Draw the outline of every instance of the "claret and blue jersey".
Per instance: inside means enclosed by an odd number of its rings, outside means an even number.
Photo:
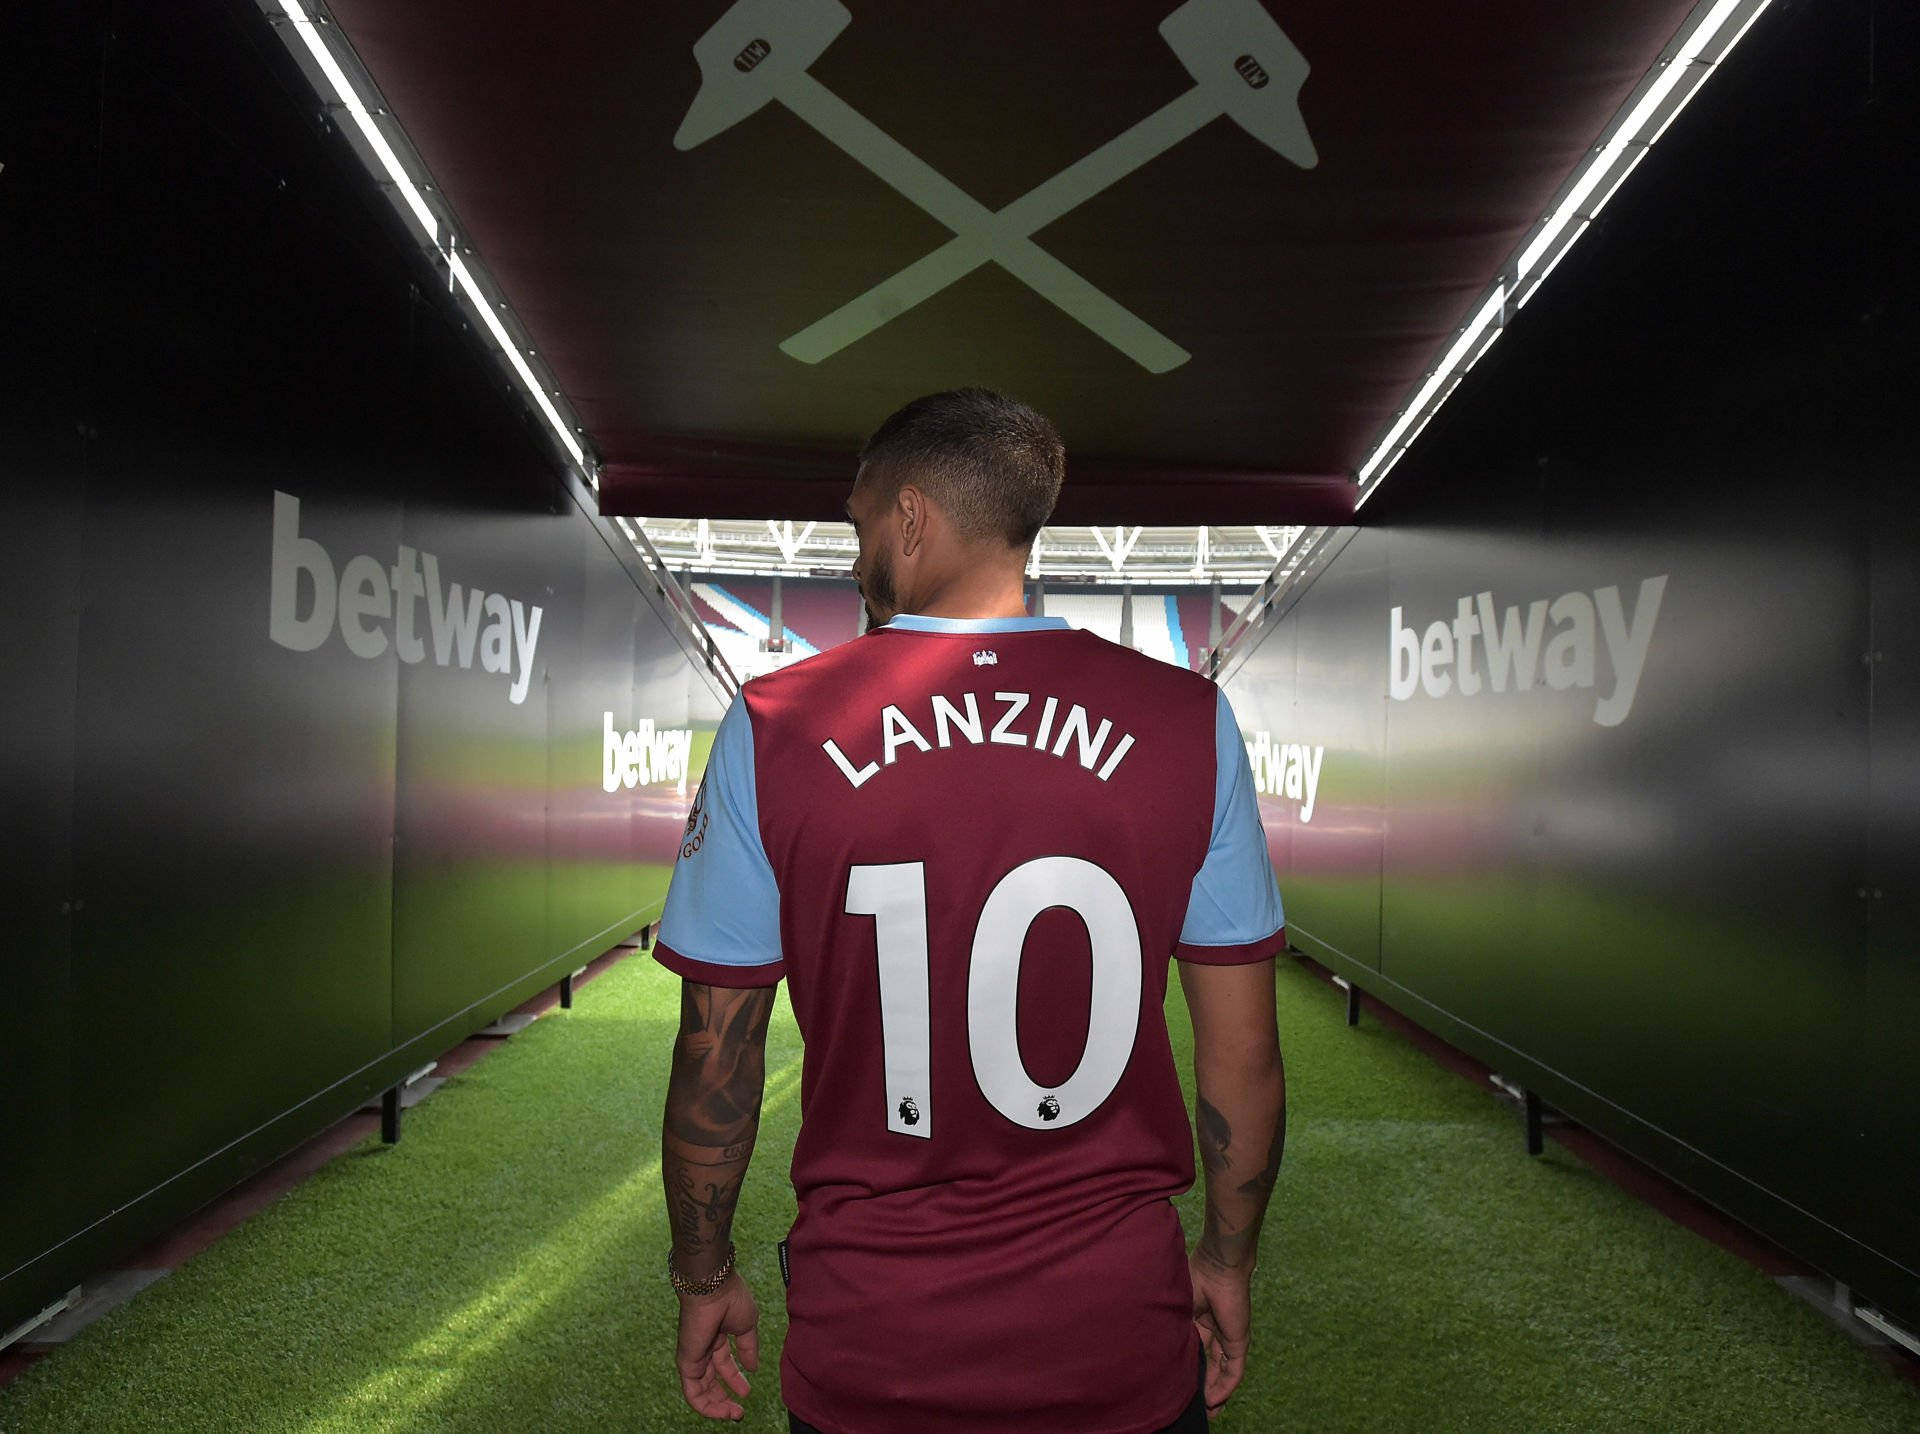
[[[1192,1394],[1192,1335],[1183,1236],[1169,1199],[1193,1183],[1190,1131],[1162,1014],[1170,958],[1215,963],[1267,959],[1283,945],[1282,914],[1238,729],[1225,698],[1206,679],[1046,618],[963,620],[902,617],[856,641],[747,684],[720,726],[668,895],[657,958],[690,981],[739,986],[786,980],[805,1051],[782,1396],[802,1418],[849,1427],[971,1428],[985,1414],[1119,1433],[1168,1422]],[[1008,1371],[983,1392],[977,1370]]]

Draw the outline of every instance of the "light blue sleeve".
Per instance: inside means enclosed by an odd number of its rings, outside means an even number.
[[[1194,881],[1180,939],[1181,947],[1234,948],[1264,942],[1283,928],[1284,914],[1253,787],[1251,770],[1236,718],[1224,691],[1219,692],[1216,716],[1216,772],[1214,814],[1209,850]]]
[[[761,967],[780,963],[779,890],[758,826],[753,730],[744,699],[736,697],[720,722],[670,882],[659,935],[659,943],[688,961],[726,967]]]

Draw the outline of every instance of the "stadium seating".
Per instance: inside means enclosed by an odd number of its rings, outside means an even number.
[[[771,634],[772,579],[734,574],[695,574],[688,587],[711,635],[735,671],[745,678],[830,648],[857,635],[860,603],[852,581],[844,579],[782,579],[782,625],[789,647],[785,653],[764,651],[763,644]],[[1204,665],[1210,623],[1211,595],[1207,589],[1136,591],[1132,594],[1132,646],[1150,656],[1197,670]],[[1043,599],[1045,613],[1114,641],[1121,640],[1124,595],[1113,587],[1049,587]],[[1222,594],[1221,627],[1230,625],[1247,595],[1243,593]]]

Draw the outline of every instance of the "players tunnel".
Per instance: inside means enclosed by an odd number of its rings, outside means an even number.
[[[1299,952],[1803,1259],[1896,1338],[1920,1327],[1920,957],[1914,946],[1920,795],[1911,241],[1914,13],[1890,0],[1626,0],[1606,6],[1413,7],[1314,0],[845,9],[837,0],[651,6],[191,0],[17,8],[0,23],[0,349],[10,656],[4,713],[10,927],[0,1014],[0,1333],[33,1321],[79,1283],[655,920],[714,725],[752,663],[852,639],[858,615],[832,541],[860,438],[906,398],[969,381],[1015,392],[1055,419],[1073,456],[1052,544],[1098,543],[1110,582],[1034,574],[1047,609],[1215,675],[1235,703]],[[775,550],[727,575],[714,534],[759,526]],[[1253,554],[1223,609],[1213,587],[1232,534]]]

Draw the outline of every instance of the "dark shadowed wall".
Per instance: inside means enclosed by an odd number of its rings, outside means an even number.
[[[1914,407],[1916,336],[1910,239],[1914,17],[1910,6],[1782,1],[1766,17],[1434,423],[1318,579],[1279,605],[1225,678],[1263,776],[1266,818],[1296,944],[1894,1312],[1920,1324],[1920,942],[1920,720]]]
[[[708,737],[692,732],[716,700],[656,609],[623,541],[566,480],[341,142],[258,17],[243,5],[38,7],[1,25],[0,419],[9,669],[0,706],[8,926],[0,960],[0,1329],[4,1328],[654,917]]]

